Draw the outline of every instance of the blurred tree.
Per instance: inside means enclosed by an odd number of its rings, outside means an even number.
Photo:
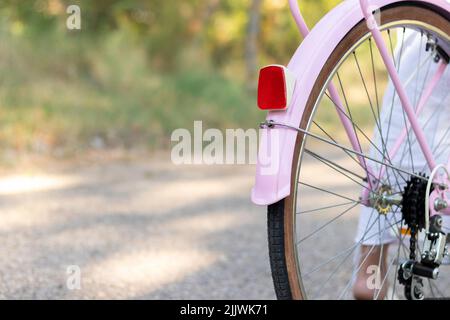
[[[154,67],[161,70],[173,70],[177,65],[177,58],[186,49],[195,47],[198,52],[203,51],[211,62],[218,67],[233,66],[243,66],[247,77],[253,80],[260,57],[262,62],[273,61],[285,63],[299,44],[300,38],[290,15],[287,0],[199,0],[177,1],[142,0],[28,0],[23,1],[3,0],[0,7],[35,33],[44,33],[66,17],[65,9],[72,3],[81,6],[84,31],[82,37],[102,38],[104,34],[123,29],[147,48],[149,60]],[[325,13],[339,3],[339,0],[301,0],[300,5],[310,26],[317,22]],[[205,55],[199,54],[199,58],[203,63]]]
[[[257,67],[258,69],[258,37],[260,26],[260,20],[261,0],[252,0],[251,5],[249,11],[249,20],[247,28],[246,44],[245,57],[246,61],[247,77],[251,84],[255,82]]]
[[[243,82],[254,88],[258,66],[273,63],[286,64],[302,40],[289,11],[288,0],[96,0],[0,0],[0,81],[1,85],[0,100],[0,149],[3,142],[19,149],[36,145],[35,136],[49,145],[77,145],[77,140],[89,145],[91,137],[100,137],[108,144],[118,141],[128,146],[143,140],[157,144],[172,129],[188,125],[200,116],[214,126],[253,125],[261,114],[254,107],[254,93],[245,89]],[[300,6],[309,25],[313,26],[325,13],[337,4],[340,0],[300,0]],[[81,10],[82,30],[76,31],[66,29],[67,9],[68,5],[79,5]]]

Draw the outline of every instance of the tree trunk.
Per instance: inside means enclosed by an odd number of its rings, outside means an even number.
[[[247,78],[249,82],[250,86],[254,88],[256,84],[256,79],[258,64],[258,39],[260,26],[261,0],[251,0],[251,4],[249,10],[249,21],[247,27],[246,38],[245,55]]]
[[[203,38],[205,33],[204,30],[207,26],[215,13],[219,8],[220,2],[219,0],[209,0],[206,4],[200,16],[200,25],[202,29],[197,34],[193,40],[194,46],[199,46],[204,45],[203,41],[205,40]]]

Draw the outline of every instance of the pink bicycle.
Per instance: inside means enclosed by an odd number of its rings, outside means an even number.
[[[359,272],[368,272],[367,285],[374,298],[395,299],[403,297],[410,299],[444,298],[450,296],[450,274],[447,247],[447,233],[450,227],[449,189],[450,185],[450,98],[448,65],[450,50],[450,0],[347,0],[331,11],[309,32],[298,6],[297,0],[289,0],[292,13],[304,40],[287,66],[271,65],[261,69],[258,90],[258,106],[268,112],[267,120],[263,123],[255,185],[252,191],[252,202],[268,207],[269,252],[275,289],[278,299],[352,299],[352,288]],[[365,260],[373,259],[372,250],[378,251],[377,263],[368,266]],[[363,245],[367,249],[362,256],[360,249]]]

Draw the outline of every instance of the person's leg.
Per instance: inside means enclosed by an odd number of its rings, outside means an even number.
[[[387,281],[382,282],[385,277],[387,268],[386,257],[388,253],[389,243],[383,246],[377,245],[372,246],[362,245],[360,251],[358,265],[362,267],[358,269],[353,287],[353,294],[356,300],[371,300],[375,298],[381,300],[386,297],[387,290],[389,285]]]
[[[399,240],[395,234],[399,230],[392,230],[391,226],[396,226],[401,219],[401,214],[399,210],[386,216],[382,215],[372,208],[366,207],[361,210],[357,233],[355,241],[361,244],[356,263],[356,279],[354,283],[353,292],[356,299],[374,299],[374,291],[382,290],[377,298],[383,299],[386,295],[389,284],[386,280],[382,288],[374,288],[373,284],[376,278],[374,271],[379,269],[379,278],[384,279],[386,272],[388,245]],[[385,144],[386,150],[391,150],[404,128],[405,120],[401,104],[398,99],[393,99],[395,92],[393,85],[390,81],[384,94],[380,120],[381,134],[378,127],[374,128],[374,142],[379,148],[370,147],[370,156],[382,162],[386,161],[380,153]],[[415,66],[421,58],[420,48],[425,46],[419,33],[411,30],[407,30],[402,46],[397,46],[395,53],[396,58],[402,52],[402,66]],[[403,183],[402,174],[386,168],[386,173],[383,182],[391,186],[395,190],[402,189],[403,185],[397,185]],[[407,171],[411,171],[410,157],[403,157],[404,149],[402,148],[395,158],[390,159],[393,165],[403,167]],[[399,69],[399,74],[404,83],[409,78],[416,68],[404,68]],[[409,96],[415,97],[416,86],[408,86],[406,89]],[[374,172],[380,172],[381,168],[378,163],[371,162],[370,165]],[[420,74],[417,80],[423,83],[424,74]],[[417,143],[414,149],[420,154]],[[398,36],[403,37],[403,30]],[[419,159],[414,159],[418,162],[425,160]],[[405,181],[410,177],[404,176]]]
[[[373,299],[376,295],[380,300],[385,298],[389,283],[385,280],[382,288],[379,287],[385,278],[387,266],[387,258],[389,245],[397,240],[390,227],[392,225],[396,225],[394,222],[401,217],[397,214],[391,213],[386,216],[380,214],[372,208],[366,207],[362,209],[358,223],[358,227],[355,242],[361,244],[356,256],[355,267],[356,272],[353,287],[353,294],[356,299]]]
[[[383,254],[381,264],[381,279],[384,279],[386,262],[388,243],[399,242],[394,230],[383,231],[390,225],[396,226],[402,218],[400,210],[385,217],[372,208],[364,207],[361,211],[357,234],[355,241],[361,244],[361,248],[356,265],[356,277],[353,290],[355,297],[359,299],[373,299],[373,290],[366,285],[373,277],[370,266],[378,266],[380,261],[380,254]],[[428,144],[432,149],[437,163],[447,163],[450,154],[444,150],[450,150],[450,137],[448,127],[450,120],[450,114],[445,107],[450,105],[450,95],[448,89],[450,81],[450,71],[448,67],[444,76],[418,117],[419,122],[423,128]],[[422,65],[426,56],[425,43],[420,33],[408,30],[403,48],[397,46],[395,54],[397,60],[400,52],[402,52],[401,65],[399,72],[400,77],[405,84],[412,76],[415,82],[424,85],[410,85],[405,88],[408,95],[418,102],[428,81],[436,72],[438,64],[430,62],[425,71],[414,74],[417,70],[416,66]],[[386,150],[391,150],[404,129],[406,120],[400,101],[396,97],[393,85],[389,82],[384,95],[381,111],[380,124],[382,130],[383,142],[378,127],[374,129],[374,142],[379,148],[370,147],[370,156],[382,162],[385,160],[379,151],[385,143]],[[402,168],[404,171],[429,174],[429,170],[421,149],[413,133],[411,133],[405,141],[396,156],[388,160],[392,165]],[[399,173],[394,174],[394,170],[386,169],[386,179],[382,182],[392,186],[394,191],[402,191],[406,181],[410,179],[410,176]],[[450,217],[444,217],[446,232],[450,232]],[[374,172],[379,172],[380,167],[379,163],[369,162]],[[382,289],[380,299],[386,294],[387,284]],[[384,243],[384,249],[380,249]],[[362,268],[357,268],[362,264]]]

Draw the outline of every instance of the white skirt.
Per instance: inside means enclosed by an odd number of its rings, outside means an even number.
[[[450,71],[448,67],[442,79],[433,92],[418,118],[419,122],[424,130],[428,142],[433,151],[437,163],[447,165],[449,159],[450,149]],[[431,59],[427,59],[431,54],[425,51],[426,37],[421,37],[419,33],[410,30],[406,31],[399,74],[403,84],[412,79],[406,87],[407,94],[412,104],[416,107],[421,95],[436,72],[438,65]],[[381,162],[383,158],[379,150],[383,150],[382,140],[384,142],[387,150],[391,150],[397,139],[405,128],[405,122],[409,125],[409,121],[394,90],[393,84],[390,80],[383,98],[381,112],[381,125],[383,140],[378,129],[374,129],[373,140],[378,149],[371,147],[369,152],[370,156]],[[392,242],[398,239],[394,230],[398,231],[401,219],[401,212],[391,212],[384,216],[380,215],[374,208],[362,207],[355,241],[367,245],[374,245]],[[420,147],[412,131],[405,140],[396,155],[391,161],[394,166],[399,167],[409,172],[430,174],[430,172]],[[397,191],[399,183],[402,190],[405,185],[405,180],[411,179],[405,174],[396,172],[396,177],[391,169],[387,169],[388,177],[385,172],[386,181]],[[374,173],[378,173],[381,165],[372,161],[368,162]],[[444,228],[450,228],[450,217],[444,216]],[[401,46],[399,43],[395,51],[395,57],[399,58]],[[422,66],[418,72],[418,66]],[[403,37],[399,35],[399,40]]]

